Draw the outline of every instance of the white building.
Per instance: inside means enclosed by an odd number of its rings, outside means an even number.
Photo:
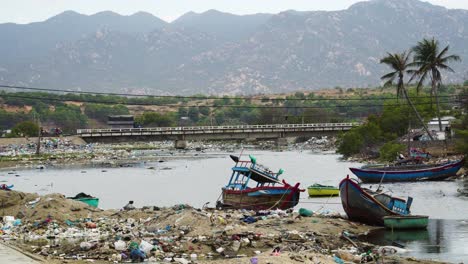
[[[443,116],[445,117],[441,117],[442,131],[440,131],[438,118],[434,118],[430,121],[428,122],[427,127],[428,125],[428,130],[432,132],[437,135],[437,139],[440,140],[445,140],[446,132],[448,126],[451,135],[453,136],[453,132],[450,127],[451,127],[451,124],[456,118],[452,116]]]

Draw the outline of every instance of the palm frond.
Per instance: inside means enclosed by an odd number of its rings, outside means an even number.
[[[391,72],[381,77],[381,80],[385,80],[390,79],[393,81],[398,73],[399,72],[394,71],[396,72]]]
[[[442,63],[451,62],[456,62],[461,61],[461,57],[457,55],[451,55],[446,57],[445,57],[440,60]]]
[[[439,64],[438,66],[439,68],[447,71],[450,72],[454,73],[455,72],[452,68],[445,64]]]

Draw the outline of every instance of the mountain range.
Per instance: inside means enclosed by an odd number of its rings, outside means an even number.
[[[21,25],[12,23],[0,24],[0,84],[91,91],[131,92],[141,94],[245,94],[272,93],[337,87],[367,87],[380,85],[380,76],[388,70],[378,62],[388,52],[398,52],[410,48],[422,39],[435,37],[444,45],[450,45],[450,52],[460,55],[464,61],[452,65],[457,72],[444,74],[444,83],[460,82],[468,77],[468,11],[448,9],[417,0],[372,0],[355,4],[345,10],[299,12],[290,10],[275,14],[236,15],[212,10],[201,13],[188,12],[170,24],[148,13],[140,12],[130,16],[124,16],[108,11],[89,16],[68,11],[41,22]]]

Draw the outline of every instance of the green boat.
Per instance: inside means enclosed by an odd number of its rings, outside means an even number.
[[[80,193],[73,197],[68,197],[68,199],[70,199],[82,202],[87,204],[90,206],[94,207],[98,207],[99,202],[99,198],[94,197],[90,195],[84,193]]]
[[[397,215],[399,216],[386,216],[383,218],[384,222],[384,226],[389,229],[426,229],[428,224],[428,216],[417,215],[413,215],[403,216]]]

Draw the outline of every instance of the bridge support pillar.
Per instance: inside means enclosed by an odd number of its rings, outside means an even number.
[[[287,146],[288,144],[287,138],[277,138],[276,141],[276,146],[280,147],[283,146]]]
[[[174,145],[176,149],[186,149],[188,146],[188,142],[185,140],[175,140]]]

